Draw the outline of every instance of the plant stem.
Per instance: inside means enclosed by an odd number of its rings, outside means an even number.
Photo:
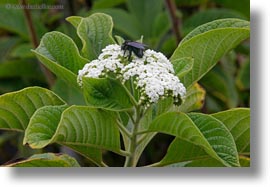
[[[137,133],[139,125],[141,118],[140,110],[141,110],[139,106],[137,108],[136,106],[136,111],[135,116],[136,114],[135,120],[133,124],[133,128],[131,134],[129,147],[127,151],[131,153],[130,156],[127,156],[126,159],[124,167],[135,167],[137,163],[136,163],[135,159],[135,155],[137,146]]]
[[[181,36],[179,28],[180,26],[180,22],[178,18],[177,17],[176,11],[177,11],[176,7],[175,2],[174,0],[165,0],[165,3],[169,12],[171,21],[172,23],[172,28],[176,38],[177,43],[179,43],[181,40]]]
[[[123,87],[131,99],[131,102],[136,106],[138,106],[138,103],[134,97],[130,92],[127,87],[123,84],[122,85]]]
[[[120,123],[117,119],[117,124],[119,128],[124,134],[130,138],[131,137],[131,133],[124,127],[122,123]]]
[[[31,38],[32,43],[35,49],[36,47],[37,49],[38,45],[39,45],[37,36],[35,30],[34,26],[29,9],[26,8],[23,8],[24,13],[28,28]],[[40,68],[44,75],[46,79],[49,86],[50,88],[54,83],[54,77],[52,73],[42,64],[39,61],[38,65],[39,63]],[[22,6],[23,5],[25,7],[27,6],[27,1],[25,0],[20,0]]]

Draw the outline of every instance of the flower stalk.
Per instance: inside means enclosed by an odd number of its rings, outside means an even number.
[[[128,152],[130,152],[130,156],[127,156],[126,159],[124,166],[125,167],[136,167],[135,157],[136,153],[137,145],[137,133],[140,121],[142,116],[141,117],[140,110],[141,110],[140,107],[136,107],[135,118],[135,120],[133,124],[133,128],[131,134],[130,141],[128,149]]]

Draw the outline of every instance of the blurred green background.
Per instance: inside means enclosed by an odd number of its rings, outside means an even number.
[[[137,40],[143,36],[143,41],[151,48],[161,52],[170,57],[181,39],[197,26],[210,21],[223,18],[238,18],[246,20],[250,20],[250,0],[243,0],[239,1],[231,0],[119,0],[29,0],[25,2],[30,8],[25,11],[20,5],[23,1],[13,0],[0,0],[0,95],[30,86],[42,86],[53,90],[70,104],[83,104],[83,99],[76,96],[76,92],[62,81],[56,78],[50,81],[45,78],[44,73],[36,58],[30,50],[35,48],[43,35],[47,32],[55,30],[62,32],[72,37],[80,49],[82,45],[73,26],[66,21],[66,17],[75,15],[85,17],[95,12],[102,12],[112,16],[114,24],[113,35],[119,35],[126,39]],[[245,41],[235,49],[226,54],[212,70],[198,82],[206,91],[206,96],[201,113],[212,113],[235,107],[249,107],[250,101],[250,41]],[[22,145],[23,134],[16,132],[9,132],[0,130],[0,164],[28,157],[34,153],[49,152],[65,152],[76,157],[82,166],[95,166],[80,156],[64,147],[52,145],[43,150],[33,150]],[[144,152],[138,165],[144,165],[158,161],[162,158],[173,138],[167,135],[159,134],[153,139]],[[110,166],[121,166],[124,159],[110,152],[104,152],[104,159]],[[31,15],[31,20],[27,19],[26,13]],[[30,27],[33,26],[32,33]]]

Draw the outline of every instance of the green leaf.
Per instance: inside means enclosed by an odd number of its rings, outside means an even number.
[[[30,87],[22,90],[5,94],[0,96],[0,129],[15,130],[22,131],[26,129],[30,119],[36,110],[44,106],[53,105],[63,105],[66,103],[62,99],[49,90],[43,88],[37,87]]]
[[[209,157],[205,157],[207,158],[200,158],[196,160],[180,162],[167,165],[167,167],[225,167],[221,163],[214,159]],[[244,157],[239,157],[239,160],[241,167],[250,167],[250,158]],[[150,166],[162,166],[157,163]]]
[[[30,120],[28,127],[25,131],[25,137],[23,141],[23,144],[27,144],[31,145],[32,148],[39,147],[40,144],[44,144],[46,145],[50,144],[57,128],[57,126],[61,118],[61,115],[64,110],[68,108],[67,104],[62,106],[45,106],[41,108],[38,109],[33,115]]]
[[[95,107],[102,108],[110,110],[114,110],[119,111],[128,109],[132,107],[133,105],[129,96],[127,92],[121,84],[117,81],[112,79],[106,78],[98,78],[100,79],[93,78],[83,77],[83,90],[85,99],[87,104]]]
[[[32,156],[26,160],[21,161],[5,166],[12,167],[80,167],[80,166],[77,161],[73,158],[65,154],[64,154],[44,153],[42,154],[37,154]]]
[[[71,17],[67,17],[66,20],[72,24],[75,28],[77,28],[83,18],[79,16],[69,16]]]
[[[187,141],[183,140],[179,138],[175,138],[168,149],[167,153],[163,159],[159,162],[152,165],[153,166],[161,166],[168,165],[174,163],[185,162],[189,161],[180,167],[192,167],[218,167],[222,166],[222,164],[211,158],[209,156],[202,148]],[[233,137],[237,147],[238,154],[245,154],[249,153],[250,139],[250,110],[246,108],[237,108],[213,114],[211,115],[223,123],[230,131]],[[240,158],[241,167],[245,166],[249,167],[248,166],[249,161],[246,161]]]
[[[42,123],[42,115],[33,116],[32,121],[29,125],[26,131],[24,140],[24,144],[28,143],[30,147],[35,148],[42,148],[50,144],[55,142],[69,146],[69,145],[73,147],[78,146],[84,146],[91,147],[99,149],[104,149],[112,151],[120,154],[120,136],[116,122],[116,117],[110,112],[90,107],[82,106],[71,106],[62,113],[60,120],[57,127],[51,127]],[[55,124],[59,121],[59,116],[57,116],[56,120],[51,122]],[[44,134],[48,135],[48,131],[51,131],[51,135],[46,137],[42,135]],[[41,127],[46,125],[47,129]],[[47,123],[45,120],[45,124]]]
[[[205,114],[195,113],[190,113],[188,115],[196,125],[218,155],[218,156],[224,160],[231,166],[239,166],[239,161],[238,154],[235,142],[231,133],[230,132],[223,123],[210,116]]]
[[[181,162],[189,162],[195,160],[199,160],[204,159],[209,157],[209,156],[204,150],[201,146],[196,145],[193,143],[179,138],[175,138],[169,147],[166,154],[162,160],[150,166],[157,166],[159,167]],[[215,159],[215,161],[221,164],[222,165],[220,162]]]
[[[250,30],[249,27],[249,22],[247,21],[236,19],[221,19],[202,25],[198,27],[186,36],[181,42],[171,57],[171,61],[179,58],[190,57],[194,58],[194,62],[192,70],[186,74],[183,78],[184,85],[187,87],[191,86],[193,84],[206,74],[217,62],[223,55],[243,41],[249,37]]]
[[[55,31],[48,33],[43,36],[40,45],[35,50],[36,53],[42,55],[52,61],[64,67],[74,73],[77,74],[79,70],[83,68],[84,66],[88,61],[80,56],[79,50],[74,42],[71,38],[64,34],[56,31]]]
[[[77,75],[79,70],[83,68],[83,67],[88,61],[80,56],[78,49],[72,39],[65,35],[59,32],[54,31],[44,35],[39,46],[33,51],[41,62],[49,69],[59,77],[66,81],[70,84],[77,88],[78,88],[77,79]]]
[[[23,144],[29,144],[33,148],[39,147],[40,145],[45,146],[54,142],[55,142],[54,137],[61,119],[63,111],[69,107],[66,105],[64,106],[46,106],[39,109],[35,112],[30,121],[28,127],[25,132],[25,136]],[[101,162],[101,150],[83,145],[69,145],[64,142],[59,143],[65,145],[69,147],[80,154],[86,157],[93,162],[99,165]]]
[[[194,61],[192,58],[187,57],[185,58],[176,59],[171,62],[173,65],[175,73],[180,79],[192,69]]]
[[[58,78],[54,84],[52,88],[52,92],[53,91],[63,99],[65,100],[68,105],[85,105],[85,103],[83,95],[81,91],[82,90],[76,89],[69,84],[62,80]]]
[[[149,127],[149,131],[161,132],[169,134],[191,143],[202,148],[206,153],[226,166],[239,166],[238,156],[236,146],[232,136],[223,123],[210,116],[204,114],[194,113],[187,115],[183,113],[177,112],[169,112],[162,115],[157,118],[151,123]]]
[[[82,53],[83,56],[90,60],[96,59],[101,52],[101,50],[107,46],[107,45],[115,43],[115,42],[112,37],[112,31],[113,25],[112,18],[109,16],[105,14],[101,13],[96,13],[86,18],[82,18],[77,28],[77,33],[80,38],[81,39],[83,44]]]
[[[250,151],[250,109],[246,108],[234,108],[236,109],[232,109],[225,111],[220,112],[213,114],[212,115],[212,116],[222,122],[230,131],[234,139],[239,153],[249,153]]]
[[[166,99],[162,99],[158,101],[158,103],[153,105],[152,110],[153,118],[154,118],[164,113],[165,112],[166,112],[173,106],[173,102],[174,102],[172,98],[164,98]]]

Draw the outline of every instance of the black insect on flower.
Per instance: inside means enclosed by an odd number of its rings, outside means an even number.
[[[127,40],[122,44],[121,49],[124,50],[124,56],[127,50],[128,52],[129,50],[129,54],[128,58],[129,62],[131,59],[132,51],[137,57],[141,58],[143,57],[143,53],[146,48],[146,45],[142,43],[131,41],[129,40]]]

